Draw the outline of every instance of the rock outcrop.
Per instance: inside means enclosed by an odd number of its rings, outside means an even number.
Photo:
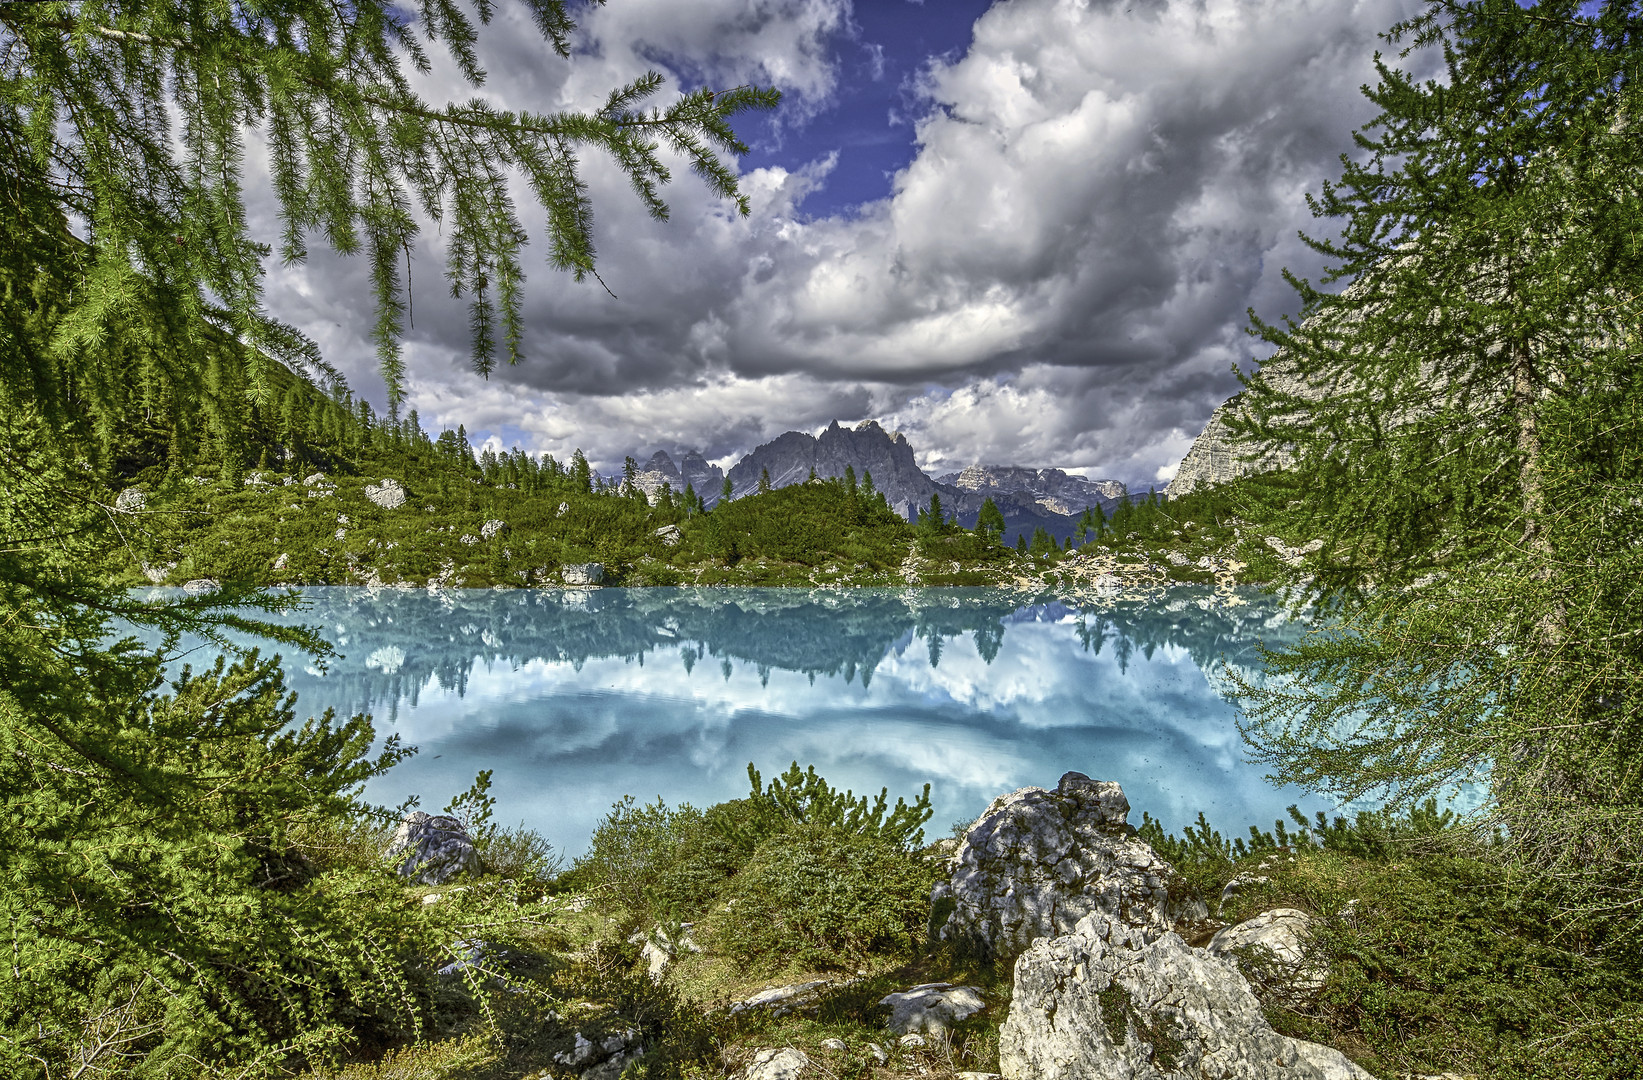
[[[599,563],[585,563],[583,564],[565,564],[561,569],[561,577],[565,585],[577,587],[599,586],[604,580],[604,565]]]
[[[418,884],[442,884],[463,873],[478,874],[481,861],[473,841],[460,821],[452,817],[415,811],[403,819],[385,853],[386,860],[397,863],[396,874]]]
[[[1000,1034],[1000,1071],[1005,1080],[1083,1080],[1099,1076],[1135,1080],[1198,1080],[1204,1078],[1259,1080],[1280,1076],[1302,1080],[1369,1080],[1370,1075],[1334,1049],[1277,1034],[1266,1020],[1256,997],[1232,963],[1188,946],[1172,931],[1150,938],[1145,932],[1098,911],[1083,917],[1070,934],[1036,943],[1017,959],[1011,1008]]]
[[[680,958],[681,953],[702,953],[702,947],[693,940],[691,933],[694,923],[679,923],[677,936],[670,936],[668,928],[659,925],[649,933],[639,932],[629,938],[629,943],[642,943],[640,956],[653,980],[660,980],[667,968]]]
[[[574,1043],[572,1048],[554,1055],[554,1061],[559,1065],[579,1070],[580,1080],[618,1080],[628,1064],[642,1056],[643,1048],[640,1042],[640,1034],[635,1028],[614,1033],[597,1041],[588,1038],[579,1031],[574,1033]]]
[[[916,986],[906,992],[890,994],[881,999],[880,1004],[891,1008],[892,1014],[886,1025],[888,1031],[898,1035],[921,1033],[945,1039],[953,1026],[985,1008],[979,989],[972,986],[953,986],[947,983],[933,983]]]
[[[743,1001],[732,1003],[729,1010],[733,1015],[754,1010],[768,1010],[773,1016],[780,1017],[797,1012],[811,1012],[817,1008],[822,994],[834,984],[827,979],[768,988]]]
[[[952,860],[949,878],[937,884],[932,895],[932,925],[941,939],[960,942],[985,955],[1009,958],[1023,953],[1036,938],[1066,934],[1085,916],[1098,911],[1154,937],[1169,927],[1167,882],[1172,870],[1127,824],[1128,802],[1118,783],[1094,781],[1080,773],[1068,772],[1053,791],[1029,786],[997,799],[972,826]]]
[[[1263,969],[1264,981],[1276,990],[1292,995],[1304,995],[1317,990],[1323,985],[1326,973],[1322,965],[1307,955],[1312,933],[1312,917],[1305,912],[1295,908],[1275,908],[1217,932],[1206,947],[1211,956],[1226,957],[1247,951],[1258,968]]]
[[[406,498],[405,491],[398,481],[392,478],[383,478],[381,485],[366,485],[364,492],[367,499],[382,509],[396,509],[404,505]]]
[[[752,1061],[740,1075],[742,1080],[797,1080],[811,1065],[808,1055],[795,1048],[787,1047],[760,1050],[756,1052]]]

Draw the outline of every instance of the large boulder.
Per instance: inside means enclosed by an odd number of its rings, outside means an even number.
[[[762,1049],[756,1052],[753,1059],[741,1075],[741,1080],[796,1080],[808,1070],[811,1063],[808,1056],[796,1048],[780,1048]]]
[[[582,564],[565,564],[561,570],[562,579],[565,585],[582,587],[599,585],[603,582],[605,570],[601,563],[584,563]]]
[[[886,995],[879,1004],[891,1007],[892,1014],[886,1025],[889,1031],[898,1035],[924,1033],[943,1038],[949,1036],[953,1026],[985,1008],[979,989],[972,986],[953,986],[947,983],[934,983],[916,986],[905,992]]]
[[[1254,992],[1232,963],[1187,945],[1171,931],[1154,936],[1099,911],[1083,916],[1070,934],[1036,943],[1017,959],[1010,1012],[1000,1032],[1000,1071],[1005,1080],[1086,1080],[1097,1077],[1130,1080],[1264,1080],[1278,1076],[1300,1080],[1370,1080],[1370,1075],[1334,1049],[1277,1034],[1266,1020]]]
[[[1099,911],[1152,937],[1169,929],[1168,879],[1172,869],[1126,824],[1129,805],[1120,786],[1069,771],[1054,791],[1027,787],[996,799],[969,831],[952,860],[948,879],[937,884],[932,895],[932,924],[938,938],[960,942],[985,955],[1010,959],[1024,952],[1036,938],[1067,934],[1084,916]]]
[[[1257,970],[1257,980],[1266,982],[1276,990],[1295,995],[1309,994],[1322,987],[1326,974],[1324,966],[1307,953],[1312,935],[1312,917],[1305,912],[1295,908],[1275,908],[1217,932],[1205,948],[1213,956],[1234,956],[1241,953],[1253,961]]]
[[[381,485],[368,485],[363,489],[367,499],[379,507],[385,509],[396,509],[404,505],[406,498],[406,493],[398,481],[392,478],[384,478]]]
[[[385,853],[387,859],[398,864],[395,869],[399,876],[420,884],[442,884],[463,873],[477,874],[480,870],[480,859],[473,841],[460,821],[453,817],[416,811],[407,816],[401,823]]]

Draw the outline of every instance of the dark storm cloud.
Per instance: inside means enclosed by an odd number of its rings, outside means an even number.
[[[827,181],[828,159],[746,173],[754,215],[737,220],[690,179],[670,185],[671,223],[649,221],[608,163],[589,158],[604,278],[621,299],[538,268],[528,284],[529,360],[482,383],[465,373],[466,311],[444,296],[437,270],[441,238],[430,229],[417,271],[416,324],[408,349],[415,402],[424,414],[480,430],[512,429],[561,456],[574,444],[607,461],[652,445],[730,455],[783,430],[875,415],[899,425],[932,467],[982,460],[1087,468],[1137,483],[1165,477],[1216,404],[1236,388],[1228,368],[1252,356],[1243,311],[1252,305],[1269,317],[1294,308],[1281,267],[1316,276],[1318,261],[1295,238],[1296,229],[1327,230],[1309,219],[1303,197],[1331,175],[1370,109],[1357,88],[1371,79],[1376,34],[1408,11],[1410,0],[1175,0],[1153,4],[1010,0],[979,19],[968,51],[926,69],[915,156],[885,199],[846,217],[807,218],[796,209],[806,192]],[[823,0],[724,0],[693,6],[629,0],[591,14],[585,51],[567,71],[525,51],[524,33],[507,34],[488,59],[494,96],[543,108],[595,104],[609,86],[662,63],[696,80],[775,81],[795,100],[795,123],[827,105],[836,83],[831,46],[849,33],[848,4]],[[304,296],[278,281],[270,302],[300,324],[308,313],[334,360],[364,372],[369,356],[359,267],[314,262]]]

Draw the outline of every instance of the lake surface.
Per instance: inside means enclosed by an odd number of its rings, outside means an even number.
[[[1309,805],[1299,791],[1273,788],[1244,758],[1234,704],[1223,695],[1225,664],[1253,672],[1258,642],[1290,642],[1304,629],[1271,600],[1252,593],[1231,607],[1202,589],[1176,588],[1159,599],[1074,607],[1061,602],[1023,605],[1018,595],[979,589],[867,590],[639,589],[419,592],[334,587],[305,589],[308,607],[286,620],[320,626],[340,653],[323,670],[307,656],[287,657],[286,670],[301,714],[371,712],[380,737],[395,732],[420,751],[368,789],[373,800],[392,805],[415,793],[435,812],[485,768],[491,770],[499,820],[533,825],[569,856],[581,853],[596,823],[623,794],[702,806],[747,794],[748,761],[769,777],[791,763],[812,764],[835,786],[912,797],[929,780],[935,813],[925,832],[933,840],[1004,792],[1026,785],[1052,786],[1068,769],[1123,783],[1137,824],[1144,809],[1175,830],[1204,810],[1223,833],[1271,823],[1292,801]]]

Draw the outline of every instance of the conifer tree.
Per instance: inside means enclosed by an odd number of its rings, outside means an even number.
[[[995,542],[1000,540],[1007,526],[1005,519],[994,501],[989,496],[984,501],[979,511],[975,530],[978,535],[984,536]]]
[[[1469,780],[1488,785],[1491,812],[1529,863],[1581,884],[1581,903],[1625,907],[1643,879],[1643,636],[1635,533],[1643,484],[1643,389],[1637,380],[1643,307],[1643,142],[1637,131],[1643,24],[1637,0],[1544,0],[1527,8],[1507,0],[1441,0],[1387,35],[1397,45],[1441,48],[1446,77],[1424,83],[1378,58],[1379,85],[1365,91],[1381,113],[1357,135],[1360,151],[1312,203],[1315,214],[1341,222],[1339,238],[1307,239],[1332,265],[1322,288],[1292,277],[1303,304],[1297,321],[1253,327],[1279,351],[1246,385],[1244,415],[1233,424],[1252,454],[1288,453],[1292,465],[1262,481],[1268,527],[1325,544],[1293,573],[1338,621],[1338,629],[1270,660],[1280,679],[1251,690],[1248,737],[1279,778],[1347,796],[1375,792],[1406,802]]]
[[[228,1064],[288,1073],[318,1062],[361,1025],[374,1039],[419,1036],[437,995],[421,976],[430,948],[462,936],[443,914],[408,912],[399,885],[376,870],[336,874],[307,862],[294,837],[349,829],[366,812],[358,786],[400,754],[371,759],[372,731],[363,718],[294,723],[275,666],[249,659],[214,673],[168,673],[161,654],[110,641],[112,619],[157,630],[165,652],[188,633],[226,647],[225,629],[322,652],[318,638],[256,621],[293,601],[232,586],[165,604],[132,597],[87,573],[143,511],[115,506],[117,453],[139,401],[165,416],[172,468],[191,468],[202,445],[216,448],[227,480],[244,464],[251,403],[272,424],[276,391],[281,442],[297,459],[349,453],[358,432],[345,386],[307,337],[262,310],[261,276],[269,256],[299,262],[316,236],[344,255],[361,254],[374,296],[376,352],[394,413],[401,399],[407,261],[423,220],[442,228],[449,284],[468,302],[475,370],[523,358],[524,231],[510,192],[525,189],[547,211],[546,264],[579,280],[596,275],[593,211],[578,155],[607,153],[650,213],[662,218],[670,153],[745,213],[735,174],[718,155],[746,150],[729,125],[736,114],[775,103],[769,90],[702,88],[653,106],[663,81],[653,73],[619,88],[590,113],[508,111],[477,96],[449,104],[419,98],[411,80],[441,47],[472,87],[484,82],[475,38],[493,5],[245,0],[182,5],[136,0],[0,3],[0,377],[0,800],[8,826],[0,836],[0,905],[15,977],[0,981],[0,1075],[105,1075],[113,1059],[147,1075],[195,1075]],[[243,198],[249,139],[267,147],[279,236],[256,236]],[[569,58],[573,28],[565,0],[525,0],[547,51]],[[461,428],[440,447],[467,472],[479,469]]]

